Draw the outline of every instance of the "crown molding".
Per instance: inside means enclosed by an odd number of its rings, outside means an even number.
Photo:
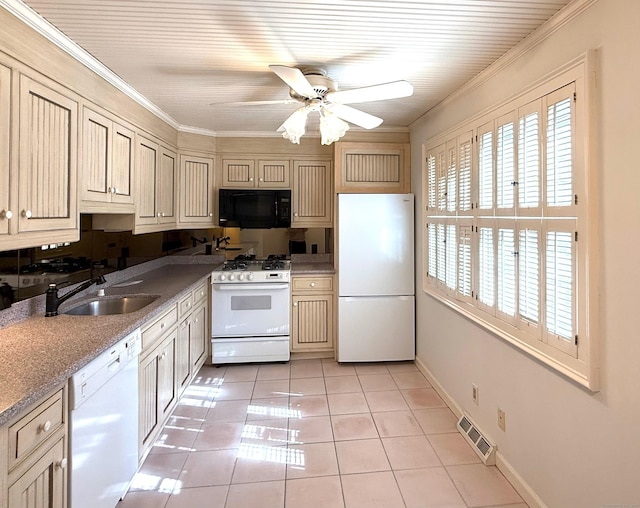
[[[41,16],[20,0],[0,0],[0,4],[3,8],[58,47],[74,58],[86,67],[128,96],[169,125],[178,130],[182,127],[176,120],[161,109],[85,50]]]

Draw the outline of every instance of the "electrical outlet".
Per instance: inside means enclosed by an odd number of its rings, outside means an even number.
[[[472,399],[475,404],[479,404],[479,390],[477,385],[473,384],[472,385]]]
[[[498,426],[502,431],[506,431],[506,418],[505,411],[498,407],[497,412]]]

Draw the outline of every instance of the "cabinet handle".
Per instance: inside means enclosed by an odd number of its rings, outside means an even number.
[[[56,462],[56,467],[60,469],[65,469],[67,466],[67,459],[66,457],[60,460],[61,461]]]
[[[51,428],[51,421],[47,420],[47,421],[39,426],[40,431],[45,433],[48,432]]]
[[[310,285],[311,287],[315,287],[316,285],[316,283],[315,282],[311,282]]]
[[[13,213],[9,210],[4,210],[0,211],[0,218],[5,219],[3,218],[10,219],[11,219],[13,215]]]
[[[32,216],[32,212],[29,210],[23,210],[21,214],[23,218],[30,219]]]

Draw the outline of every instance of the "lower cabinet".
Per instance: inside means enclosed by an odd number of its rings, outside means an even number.
[[[333,275],[325,276],[292,276],[292,339],[291,348],[292,352],[324,352],[334,350],[334,306]]]
[[[67,500],[67,419],[66,388],[61,388],[49,396],[36,403],[26,414],[2,429],[1,444],[9,443],[1,448],[9,450],[8,457],[0,457],[0,464],[3,469],[0,473],[0,486],[6,486],[0,493],[0,506],[11,508],[65,508]]]

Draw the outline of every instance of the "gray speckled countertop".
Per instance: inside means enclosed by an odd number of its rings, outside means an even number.
[[[199,256],[196,262],[168,263],[143,272],[136,270],[130,273],[129,281],[141,280],[138,284],[115,287],[124,280],[112,281],[107,278],[109,286],[105,288],[106,295],[131,294],[146,294],[159,295],[158,299],[142,309],[128,314],[99,316],[75,316],[63,314],[64,311],[96,295],[97,287],[92,285],[82,296],[71,299],[60,306],[60,316],[45,318],[42,312],[0,329],[0,425],[4,424],[30,405],[57,387],[61,386],[76,372],[99,354],[160,313],[166,306],[176,302],[185,294],[206,278],[220,262],[213,256]]]
[[[291,257],[291,276],[300,275],[325,274],[335,274],[336,271],[333,265],[332,254],[293,254]]]

